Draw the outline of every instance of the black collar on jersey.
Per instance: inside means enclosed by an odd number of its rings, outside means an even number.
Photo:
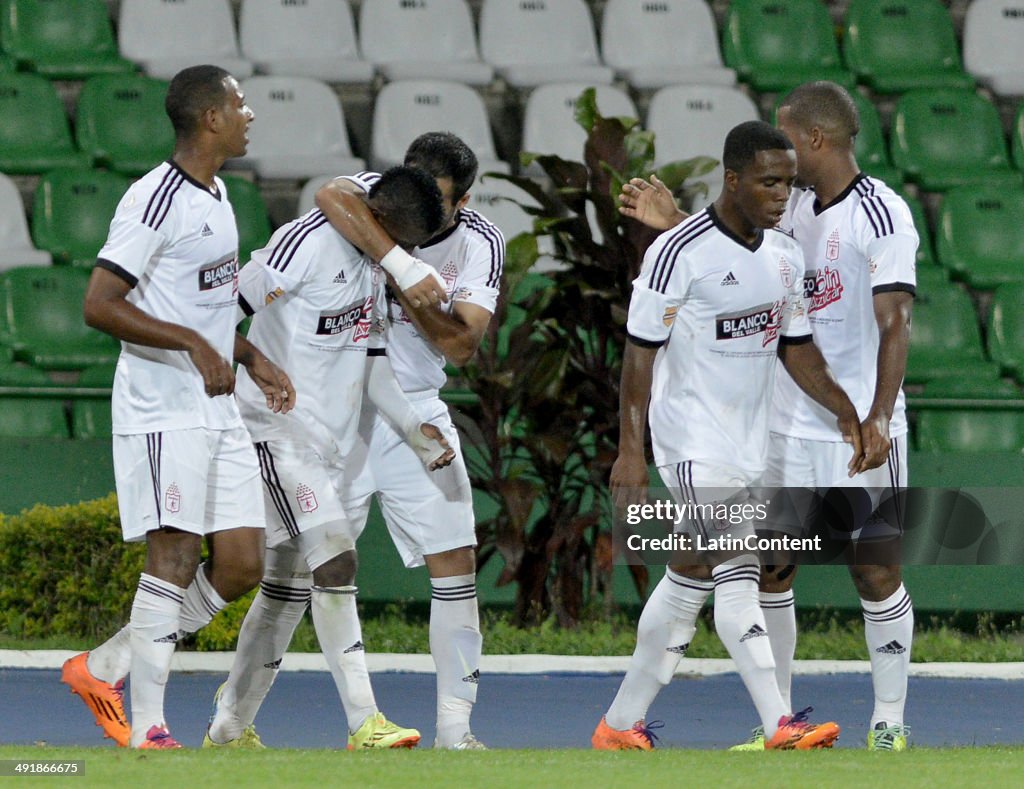
[[[816,216],[828,209],[843,202],[846,198],[854,189],[858,183],[867,178],[866,174],[859,172],[845,189],[826,205],[822,206],[818,197],[816,196],[813,203],[813,211]]]
[[[756,237],[752,243],[748,243],[726,226],[718,216],[713,204],[708,204],[706,210],[713,223],[719,231],[735,242],[749,251],[754,252],[758,250],[763,241],[764,233],[763,229],[758,229]]]
[[[418,248],[422,249],[430,247],[440,243],[445,240],[456,231],[461,223],[462,217],[461,210],[456,216],[454,224],[448,229],[431,238],[426,242],[418,246]]]
[[[213,189],[195,179],[183,169],[172,159],[165,160],[172,168],[176,170],[189,182],[205,193],[213,197],[221,202],[222,196],[215,182]]]

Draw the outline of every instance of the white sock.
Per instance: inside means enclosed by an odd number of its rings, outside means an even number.
[[[276,677],[284,654],[310,600],[310,581],[306,579],[263,579],[241,627],[234,660],[227,682],[222,689],[215,716],[209,727],[209,735],[214,742],[222,743],[237,739],[254,720]]]
[[[349,732],[354,733],[366,719],[378,711],[371,685],[367,667],[356,603],[357,588],[353,586],[323,587],[313,585],[312,590],[312,617],[321,649],[327,661],[339,693],[347,717]]]
[[[130,745],[135,748],[144,741],[151,726],[164,726],[164,692],[177,639],[180,611],[185,590],[167,581],[142,573],[134,600],[129,623],[131,648],[131,732]]]
[[[761,719],[766,739],[771,739],[777,729],[779,717],[791,714],[779,691],[775,676],[775,665],[764,619],[758,599],[759,568],[754,557],[744,556],[713,568],[712,573],[715,583],[715,622],[717,633],[734,661]]]
[[[875,703],[870,725],[873,729],[875,724],[881,722],[891,725],[902,725],[907,690],[908,672],[911,654],[914,619],[912,603],[902,583],[890,597],[882,601],[873,602],[861,599],[865,628],[865,637],[870,657]]]
[[[207,577],[205,571],[206,564],[202,563],[198,568],[195,577],[190,585],[186,590],[183,601],[179,626],[179,638],[194,633],[210,622],[227,604],[216,591]]]
[[[696,631],[696,621],[703,606],[714,587],[712,582],[693,579],[675,573],[667,567],[665,575],[655,588],[644,607],[638,625],[636,646],[626,675],[605,717],[609,727],[620,730],[630,729],[637,721],[645,720],[648,708],[662,688],[670,682]]]
[[[87,670],[96,678],[113,685],[127,676],[131,666],[131,651],[130,628],[126,625],[105,642],[90,651],[86,660]]]
[[[793,591],[789,590],[781,593],[759,592],[760,605],[769,635],[769,640],[776,665],[775,674],[779,690],[787,710],[792,710],[791,693],[792,670],[797,638],[797,630]]]
[[[435,663],[437,678],[437,746],[445,749],[457,743],[470,731],[470,716],[477,692],[482,644],[474,574],[431,579],[432,595],[429,629],[430,650]]]

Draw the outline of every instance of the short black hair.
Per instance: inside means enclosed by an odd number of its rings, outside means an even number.
[[[801,128],[809,129],[815,126],[838,139],[851,142],[859,132],[859,113],[853,98],[842,86],[830,81],[816,81],[803,84],[794,89],[784,98],[779,107],[789,107],[789,118]]]
[[[170,83],[165,100],[165,109],[178,138],[188,137],[196,131],[202,116],[209,108],[222,106],[226,100],[227,94],[224,80],[232,75],[224,69],[214,65],[199,65],[183,69],[174,76]]]
[[[373,184],[368,194],[368,200],[373,208],[393,230],[400,230],[403,238],[429,238],[439,231],[445,219],[441,192],[431,174],[420,168],[405,166],[397,166],[389,169]]]
[[[477,173],[478,161],[474,153],[463,140],[451,132],[440,131],[422,134],[411,143],[406,152],[404,161],[404,165],[422,168],[435,178],[451,178],[453,185],[453,201],[458,201],[472,186]]]
[[[765,150],[792,150],[794,146],[787,136],[771,125],[762,121],[748,121],[735,126],[727,135],[724,146],[723,162],[724,168],[738,173],[754,162],[757,152]]]

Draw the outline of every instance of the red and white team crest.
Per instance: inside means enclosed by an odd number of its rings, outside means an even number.
[[[302,482],[297,486],[296,494],[296,498],[301,511],[307,513],[315,511],[318,507],[318,503],[313,490]]]
[[[180,491],[177,484],[173,483],[165,490],[165,508],[168,512],[173,513],[179,512],[181,503],[180,496]]]
[[[441,268],[439,273],[446,284],[448,290],[451,291],[458,276],[458,269],[454,261],[448,260]]]
[[[786,288],[790,288],[793,282],[791,266],[785,256],[781,256],[779,262],[779,270],[782,283]]]
[[[839,257],[840,239],[838,229],[835,229],[828,237],[826,241],[825,258],[831,262],[835,262]]]

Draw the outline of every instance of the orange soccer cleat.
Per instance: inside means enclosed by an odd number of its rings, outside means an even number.
[[[815,725],[807,721],[807,717],[813,708],[809,707],[788,717],[781,717],[776,731],[772,738],[766,740],[764,746],[765,750],[780,749],[778,750],[792,749],[803,750],[825,748],[831,748],[839,736],[840,728],[834,721]]]
[[[113,685],[98,679],[89,672],[87,665],[88,652],[83,652],[69,659],[63,664],[61,680],[70,687],[72,693],[79,696],[94,715],[97,725],[103,729],[105,736],[111,738],[121,747],[127,747],[129,743],[130,730],[123,704],[124,681],[122,679]]]
[[[593,733],[591,741],[594,749],[605,750],[654,750],[654,741],[658,739],[652,730],[664,726],[663,721],[654,721],[648,725],[642,720],[635,723],[630,729],[624,730],[615,729],[609,726],[604,716]]]

